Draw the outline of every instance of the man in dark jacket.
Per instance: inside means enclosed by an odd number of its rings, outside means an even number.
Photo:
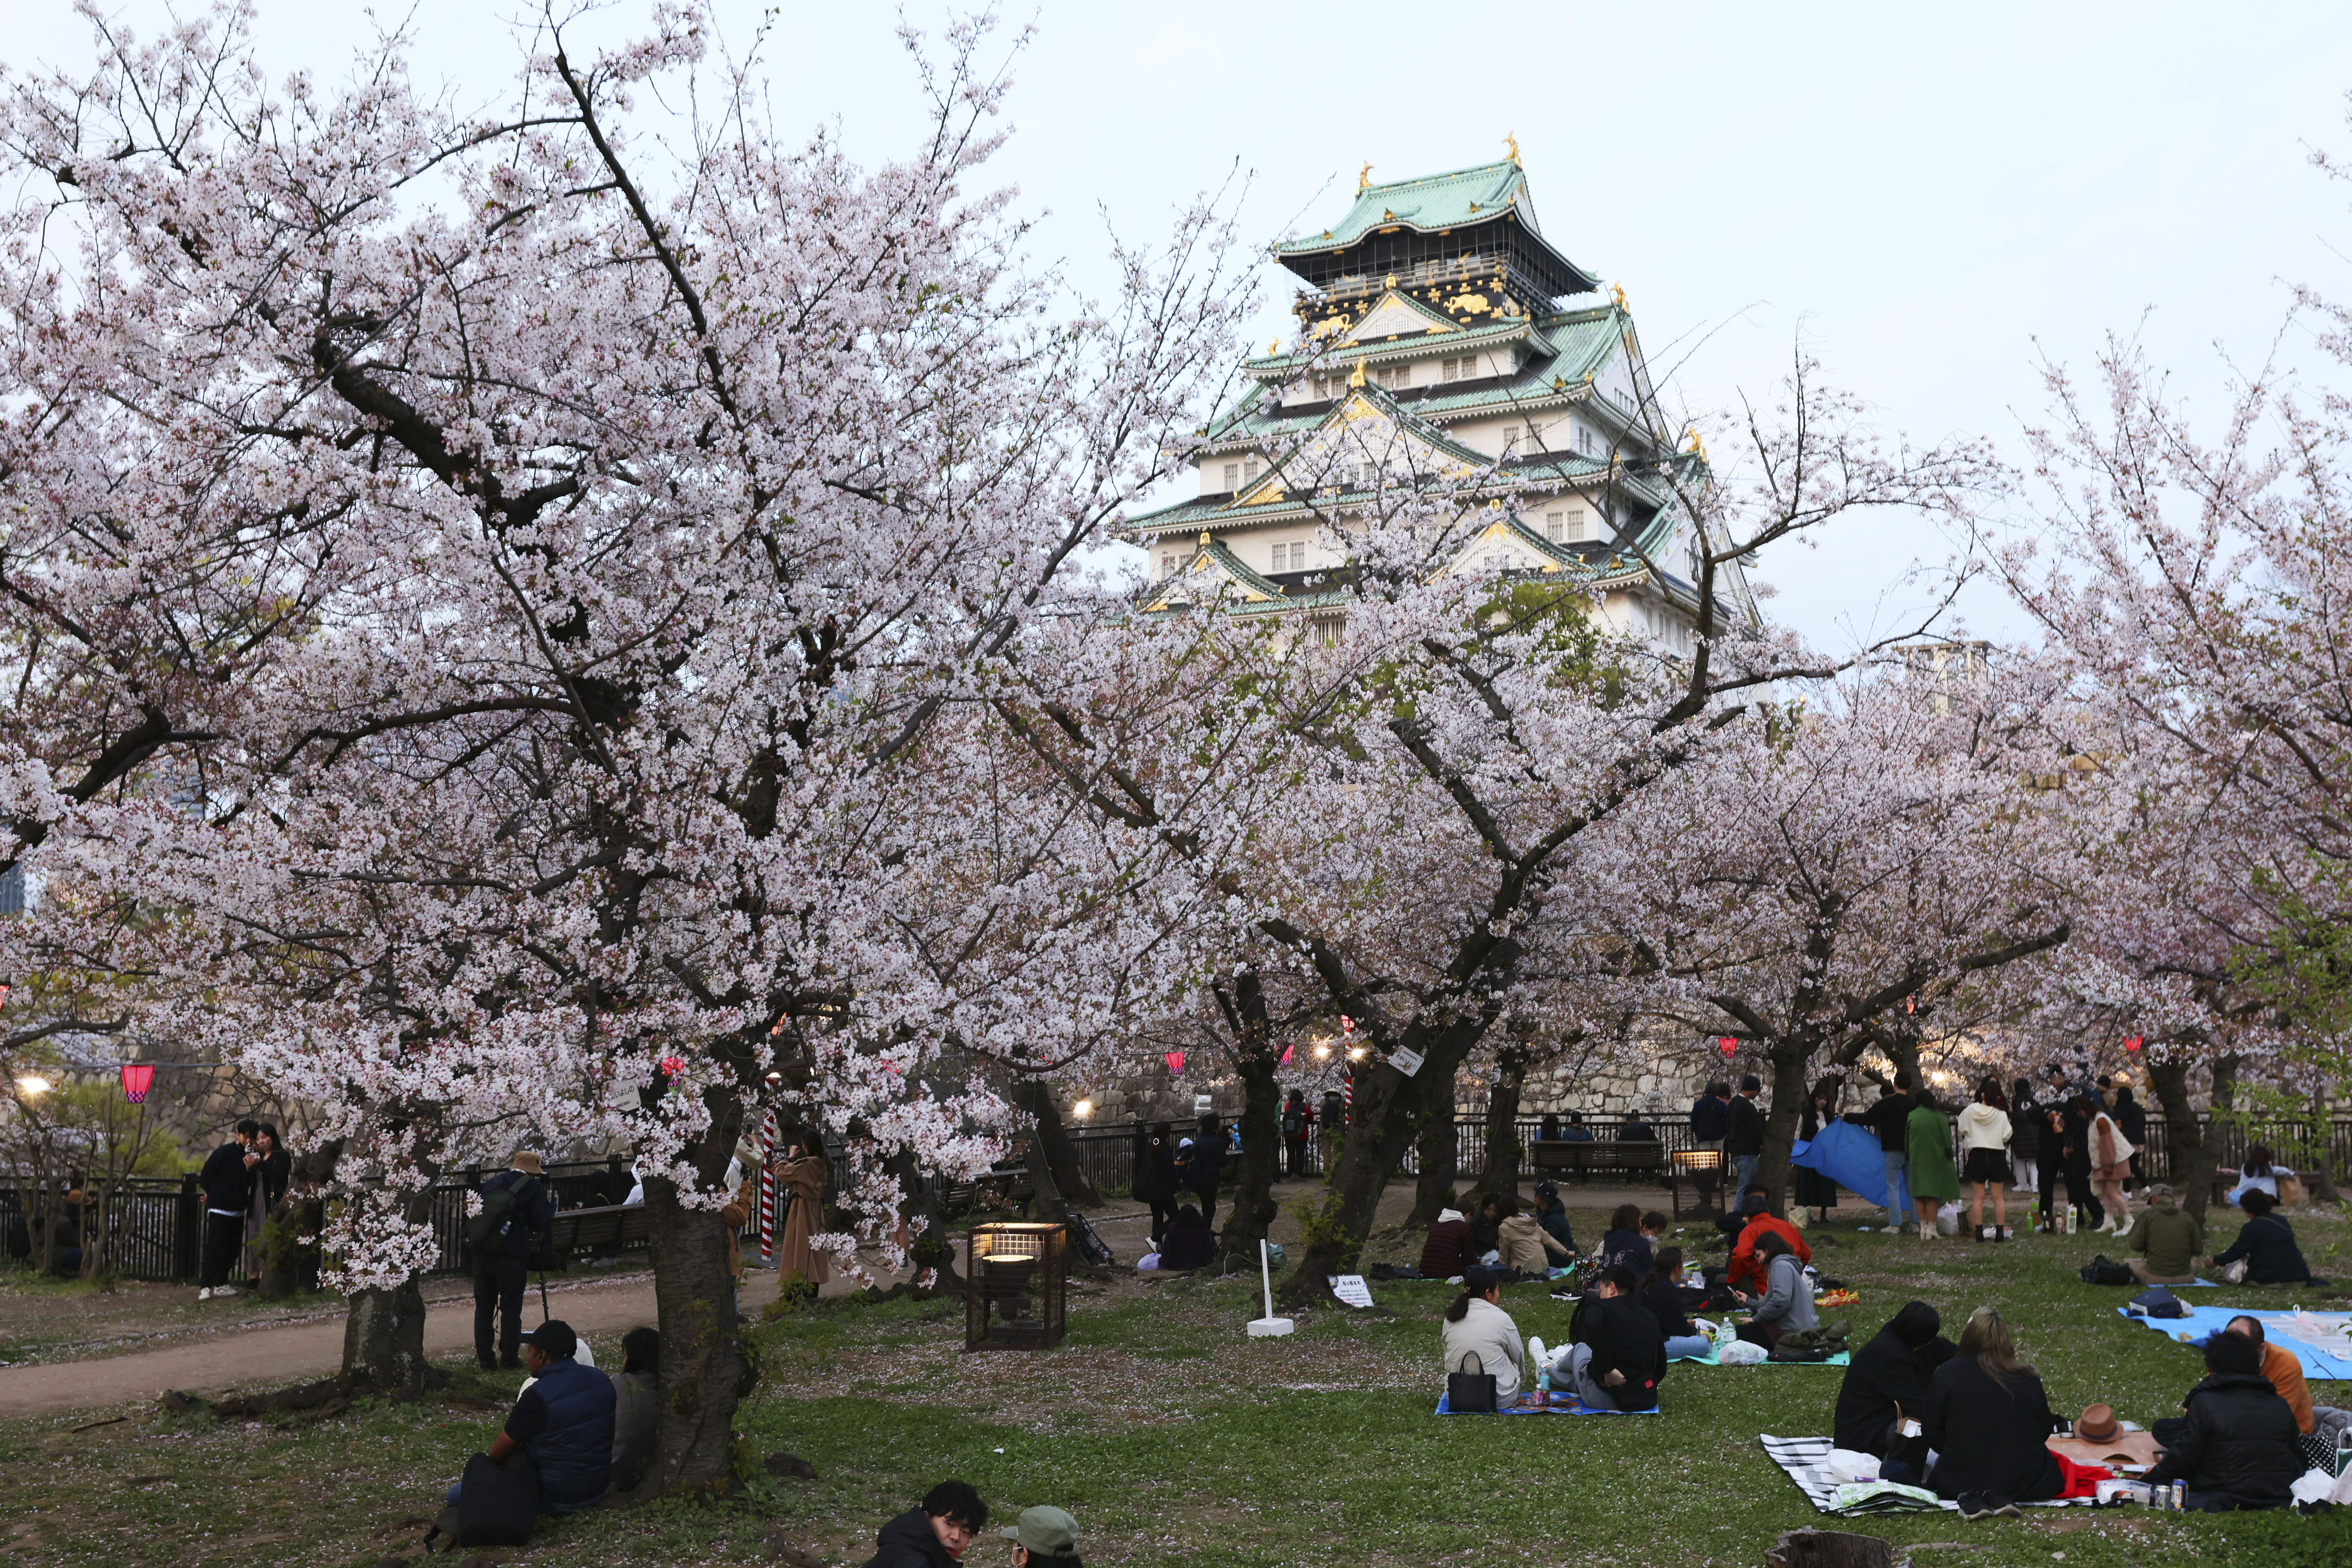
[[[475,1247],[472,1261],[475,1310],[475,1342],[478,1364],[485,1370],[519,1365],[518,1350],[521,1333],[521,1314],[532,1238],[549,1239],[555,1207],[541,1179],[541,1161],[534,1151],[518,1151],[509,1170],[488,1178],[481,1188],[487,1204],[494,1191],[511,1194],[509,1217],[488,1244]],[[498,1317],[498,1357],[493,1359],[493,1314]]]
[[[958,1480],[947,1480],[934,1486],[917,1507],[889,1521],[877,1534],[877,1552],[864,1568],[946,1568],[959,1561],[988,1518],[988,1507],[971,1486]]]
[[[1693,1103],[1689,1119],[1694,1145],[1696,1149],[1719,1151],[1723,1149],[1728,1125],[1728,1084],[1719,1082],[1708,1084],[1705,1093]]]
[[[1898,1432],[1898,1423],[1916,1423],[1927,1403],[1928,1383],[1936,1368],[1956,1354],[1952,1343],[1940,1335],[1940,1318],[1933,1305],[1916,1301],[1907,1303],[1887,1324],[1853,1354],[1842,1383],[1835,1410],[1833,1440],[1838,1448],[1868,1453],[1908,1467],[1908,1477],[1881,1475],[1916,1485],[1928,1449],[1924,1435]]]
[[[616,1396],[611,1379],[576,1361],[577,1335],[565,1322],[551,1319],[531,1332],[524,1351],[533,1380],[522,1392],[487,1453],[490,1460],[502,1464],[519,1448],[530,1455],[536,1468],[540,1512],[556,1516],[591,1508],[602,1500],[608,1487],[614,1437]],[[447,1502],[458,1503],[460,1485],[448,1488]]]
[[[1473,1229],[1467,1218],[1457,1210],[1446,1207],[1430,1228],[1416,1270],[1425,1279],[1446,1280],[1461,1274],[1477,1260],[1478,1254],[1472,1249]]]
[[[1620,1263],[1604,1269],[1590,1291],[1580,1300],[1571,1321],[1570,1348],[1554,1361],[1551,1371],[1554,1383],[1567,1382],[1587,1406],[1633,1411],[1656,1408],[1659,1385],[1667,1367],[1664,1334],[1656,1317],[1635,1293],[1636,1283],[1630,1270]]]
[[[2291,1484],[2305,1469],[2294,1414],[2261,1370],[2261,1348],[2246,1335],[2224,1332],[2209,1336],[2204,1353],[2208,1375],[2184,1399],[2188,1416],[2158,1423],[2158,1437],[2166,1452],[2146,1479],[2152,1483],[2183,1482],[2188,1508],[2210,1511],[2284,1508],[2291,1502]]]
[[[1202,1218],[1213,1228],[1213,1215],[1219,1183],[1220,1171],[1226,1141],[1217,1118],[1213,1114],[1202,1116],[1189,1148],[1181,1148],[1179,1157],[1183,1166],[1183,1186],[1199,1196]]]
[[[1307,1146],[1311,1136],[1313,1113],[1306,1103],[1302,1091],[1293,1088],[1282,1111],[1280,1126],[1287,1155],[1287,1173],[1294,1180],[1307,1176]]]
[[[247,1118],[236,1123],[233,1138],[215,1149],[202,1166],[197,1183],[205,1194],[206,1209],[199,1300],[235,1297],[239,1291],[226,1282],[243,1245],[245,1220],[253,1197],[254,1168],[262,1159],[253,1147],[260,1124]]]
[[[1534,1216],[1540,1227],[1572,1255],[1577,1251],[1570,1221],[1555,1184],[1544,1180],[1533,1188],[1535,1198]]]
[[[1761,1082],[1755,1074],[1742,1077],[1738,1094],[1729,1103],[1725,1147],[1738,1187],[1743,1190],[1754,1180],[1754,1174],[1762,1148],[1766,1131],[1764,1119],[1757,1102]]]
[[[1890,1230],[1916,1229],[1916,1217],[1900,1191],[1906,1171],[1908,1119],[1915,1102],[1891,1082],[1880,1082],[1881,1097],[1867,1112],[1866,1124],[1878,1139],[1881,1147],[1885,1184],[1885,1228]]]

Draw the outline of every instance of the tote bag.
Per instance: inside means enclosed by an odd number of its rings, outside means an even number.
[[[1497,1381],[1496,1375],[1483,1372],[1483,1360],[1476,1352],[1465,1352],[1461,1359],[1464,1364],[1475,1364],[1479,1371],[1448,1371],[1446,1400],[1449,1414],[1497,1414]]]

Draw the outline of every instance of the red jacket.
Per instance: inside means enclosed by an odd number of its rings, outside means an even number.
[[[1811,1251],[1799,1231],[1786,1221],[1767,1213],[1753,1218],[1740,1232],[1725,1280],[1734,1288],[1760,1292],[1766,1289],[1764,1271],[1756,1256],[1757,1242],[1767,1233],[1777,1234],[1788,1242],[1801,1264],[1810,1264]]]

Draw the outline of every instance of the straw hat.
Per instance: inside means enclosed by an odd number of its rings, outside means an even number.
[[[535,1152],[522,1149],[513,1155],[510,1167],[535,1176],[543,1174],[541,1155]]]

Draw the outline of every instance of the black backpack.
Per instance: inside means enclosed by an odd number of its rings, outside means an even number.
[[[534,1179],[527,1176],[525,1181],[482,1188],[482,1208],[466,1219],[464,1232],[467,1244],[477,1253],[487,1253],[519,1213],[524,1193],[535,1186]]]
[[[1286,1139],[1295,1140],[1304,1136],[1305,1129],[1304,1103],[1291,1103],[1286,1105],[1281,1121],[1281,1129]]]
[[[450,1539],[449,1551],[471,1547],[525,1544],[529,1542],[538,1513],[538,1484],[535,1463],[527,1451],[516,1450],[501,1464],[480,1452],[472,1456],[462,1473],[458,1501],[443,1509],[424,1540],[429,1552],[436,1537],[446,1534]]]
[[[2085,1283],[2096,1286],[2109,1286],[2128,1285],[2136,1282],[2137,1277],[2127,1266],[2113,1261],[2101,1253],[2078,1270],[2079,1278]]]

